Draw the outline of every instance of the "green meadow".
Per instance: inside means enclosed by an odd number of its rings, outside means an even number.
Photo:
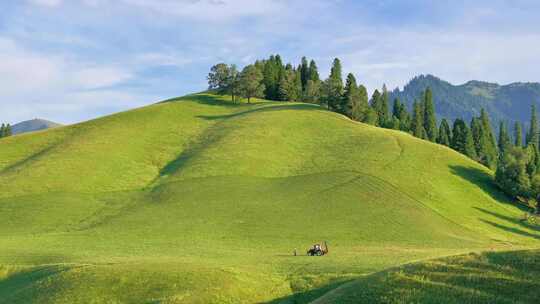
[[[365,125],[311,104],[252,100],[252,104],[230,102],[228,98],[203,92],[74,125],[0,139],[0,303],[310,303],[409,303],[422,302],[441,303],[493,303],[532,302],[540,296],[538,279],[539,251],[527,251],[540,247],[540,227],[520,221],[523,212],[493,186],[491,170],[446,147],[421,140],[406,133]],[[322,257],[305,257],[305,251],[316,242],[328,241],[329,255]]]

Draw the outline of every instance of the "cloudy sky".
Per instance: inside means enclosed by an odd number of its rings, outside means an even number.
[[[206,73],[211,65],[218,62],[236,63],[240,66],[273,53],[280,53],[285,60],[296,64],[302,55],[315,58],[325,78],[332,58],[338,57],[342,60],[345,72],[353,72],[371,91],[385,83],[390,88],[401,87],[415,75],[430,73],[456,84],[473,79],[491,81],[503,84],[518,81],[540,82],[540,0],[439,0],[350,0],[80,0],[0,0],[0,121],[12,123],[37,117],[64,123],[72,123],[206,89]]]

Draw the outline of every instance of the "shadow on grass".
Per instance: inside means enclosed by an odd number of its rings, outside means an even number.
[[[309,104],[291,104],[274,102],[270,103],[267,103],[267,106],[259,107],[257,108],[230,114],[210,116],[202,115],[196,117],[209,120],[215,120],[228,119],[232,118],[239,117],[255,113],[267,112],[285,110],[306,110],[310,111],[315,110],[321,111],[321,107]]]
[[[318,298],[322,297],[325,294],[339,287],[344,284],[345,284],[350,282],[354,280],[344,280],[340,281],[336,281],[320,287],[292,294],[292,295],[276,299],[265,303],[266,304],[297,304],[310,303]]]
[[[495,217],[502,220],[521,226],[525,228],[539,232],[540,232],[540,226],[535,225],[517,218],[504,215],[488,210],[487,210],[483,208],[475,207],[473,208],[477,210]]]
[[[525,211],[527,209],[522,206],[513,203],[511,199],[505,194],[496,186],[493,178],[491,175],[480,169],[472,167],[458,166],[449,166],[453,174],[458,176],[470,182],[478,187],[495,200],[503,203],[512,205],[517,207]]]
[[[534,234],[518,228],[511,227],[493,222],[488,220],[480,219],[479,220],[481,221],[492,226],[508,232],[516,234],[527,237],[533,238],[537,240],[540,240],[540,235]]]
[[[1,300],[20,300],[20,297],[29,286],[36,284],[41,281],[46,280],[53,276],[72,269],[72,267],[55,265],[43,266],[27,270],[23,270],[2,280],[0,280],[0,302],[4,303]],[[8,301],[4,302],[7,303],[11,303]]]

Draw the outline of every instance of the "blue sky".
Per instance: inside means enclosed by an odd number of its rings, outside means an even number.
[[[451,1],[405,0],[401,1],[381,0],[350,1],[332,0],[160,0],[8,0],[0,2],[0,121],[12,123],[37,117],[64,123],[73,123],[205,89],[207,72],[212,64],[219,62],[235,63],[240,66],[273,53],[280,53],[285,60],[297,64],[302,54],[316,60],[325,78],[332,58],[338,57],[342,60],[345,72],[353,72],[370,91],[386,83],[389,88],[401,87],[415,75],[430,73],[456,84],[473,79],[504,83],[520,81],[540,82],[540,1],[531,0]]]

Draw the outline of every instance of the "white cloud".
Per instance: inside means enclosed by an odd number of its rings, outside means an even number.
[[[32,3],[38,5],[51,7],[55,7],[61,4],[62,2],[62,0],[28,0]]]
[[[156,13],[170,15],[185,17],[191,19],[199,19],[209,21],[230,20],[238,17],[247,16],[254,16],[278,12],[282,7],[282,3],[277,1],[259,0],[167,0],[122,0],[122,2],[128,5]]]
[[[0,96],[2,100],[2,108],[0,120],[14,122],[38,116],[50,119],[58,119],[62,122],[74,122],[80,119],[87,119],[96,115],[96,111],[89,111],[89,109],[107,108],[112,111],[140,105],[145,95],[137,96],[123,90],[116,90],[109,87],[129,81],[134,74],[130,71],[119,67],[82,61],[78,59],[60,55],[50,55],[29,50],[16,44],[13,40],[0,37]]]

